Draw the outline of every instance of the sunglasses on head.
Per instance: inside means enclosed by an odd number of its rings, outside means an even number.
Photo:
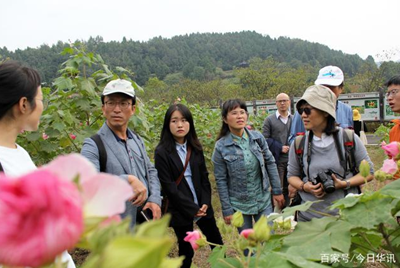
[[[303,107],[305,108],[300,108],[299,107],[298,112],[301,116],[303,113],[303,111],[306,115],[310,115],[312,110],[314,109],[311,107]]]

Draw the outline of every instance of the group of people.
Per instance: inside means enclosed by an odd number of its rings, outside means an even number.
[[[352,109],[336,99],[343,89],[344,73],[336,66],[328,66],[321,69],[314,85],[309,87],[296,105],[296,112],[294,116],[289,113],[290,101],[288,94],[281,93],[276,97],[277,111],[265,119],[262,133],[247,128],[248,112],[244,101],[235,98],[225,101],[221,108],[221,129],[216,142],[212,158],[216,183],[225,223],[229,225],[236,210],[243,213],[245,223],[239,230],[252,228],[254,222],[264,215],[268,215],[276,208],[281,209],[289,205],[292,198],[296,195],[303,201],[324,200],[313,205],[313,210],[299,213],[298,221],[306,221],[328,214],[336,214],[327,208],[333,201],[343,197],[348,193],[358,193],[360,185],[364,183],[364,178],[348,165],[343,165],[343,160],[346,156],[344,145],[344,129],[352,126]],[[166,112],[160,139],[155,151],[154,166],[148,157],[142,138],[127,126],[136,109],[136,93],[128,80],[116,79],[106,85],[101,96],[102,110],[105,121],[95,137],[86,138],[82,147],[81,154],[91,161],[98,170],[117,175],[132,186],[134,194],[127,204],[124,216],[131,216],[131,227],[149,218],[160,219],[162,198],[168,198],[168,211],[172,216],[170,224],[178,238],[179,254],[185,256],[182,267],[190,267],[194,252],[189,243],[184,241],[185,233],[193,230],[193,222],[197,225],[212,244],[223,244],[222,238],[217,226],[211,201],[212,192],[202,146],[198,138],[191,112],[184,104],[172,104]],[[43,107],[40,77],[36,71],[11,61],[0,64],[0,161],[2,168],[7,175],[17,175],[36,168],[27,152],[15,143],[20,130],[37,131]],[[396,77],[388,86],[387,97],[392,108],[400,113],[400,78]],[[372,174],[372,164],[366,150],[359,137],[354,135],[355,151],[354,160],[357,165],[364,159],[370,162]],[[297,139],[302,140],[303,146],[300,155],[295,145]],[[74,266],[70,256],[65,252],[64,260],[69,260],[70,268]],[[328,173],[328,180],[314,179]],[[373,174],[365,179],[372,180]],[[103,164],[104,154],[107,160]]]

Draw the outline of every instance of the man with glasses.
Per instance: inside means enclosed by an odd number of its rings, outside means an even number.
[[[94,137],[85,139],[82,149],[81,154],[90,160],[98,170],[103,169],[107,173],[117,175],[123,179],[132,186],[135,195],[127,202],[126,210],[121,217],[131,216],[131,229],[137,221],[137,212],[149,209],[153,218],[157,219],[161,217],[161,206],[160,185],[156,170],[150,161],[148,156],[142,139],[135,133],[128,128],[129,120],[136,110],[136,96],[131,82],[126,80],[118,79],[110,82],[105,86],[101,99],[102,103],[102,111],[106,121],[97,133],[100,140],[96,144]],[[103,168],[101,152],[103,145],[106,153],[106,162]]]
[[[287,173],[288,156],[289,146],[289,142],[288,142],[292,120],[292,116],[289,112],[290,102],[289,96],[285,93],[281,93],[276,97],[276,101],[277,111],[273,114],[269,115],[265,120],[263,126],[263,134],[267,141],[270,150],[274,156],[277,166],[281,182],[282,190],[285,200],[285,207],[289,204],[288,190]]]
[[[400,113],[400,74],[399,76],[395,76],[389,79],[385,84],[387,88],[386,97],[386,99],[392,111],[396,113]],[[400,142],[400,121],[399,119],[395,119],[391,121],[396,124],[392,127],[392,128],[389,133],[389,136],[390,142],[395,141]]]
[[[327,66],[319,70],[319,74],[315,82],[315,85],[322,85],[331,89],[338,99],[344,88],[344,75],[342,71],[339,67],[333,66]],[[345,128],[353,128],[353,114],[352,110],[350,106],[338,100],[336,106],[336,121],[340,127]],[[300,133],[304,133],[305,129],[300,115],[296,112],[294,116],[293,121],[291,128],[289,142],[292,143],[296,136]]]

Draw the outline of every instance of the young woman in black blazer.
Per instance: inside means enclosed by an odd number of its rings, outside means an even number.
[[[182,267],[190,267],[194,253],[190,243],[183,240],[186,235],[186,232],[193,231],[193,222],[196,222],[202,233],[206,236],[208,241],[217,244],[223,244],[222,239],[219,231],[217,227],[211,203],[211,189],[204,157],[202,147],[197,137],[191,113],[187,107],[181,104],[175,104],[170,106],[165,115],[161,138],[155,152],[155,164],[162,187],[163,194],[168,197],[169,201],[168,211],[172,216],[170,225],[173,228],[178,239],[179,253],[180,256],[185,256]],[[176,181],[183,171],[187,154],[190,149],[191,151],[189,162],[185,171],[184,176],[177,186]]]

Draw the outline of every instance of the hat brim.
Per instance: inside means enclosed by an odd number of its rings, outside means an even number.
[[[335,112],[333,113],[327,111],[326,112],[322,106],[321,108],[321,103],[316,100],[315,100],[312,98],[302,98],[297,102],[296,107],[297,111],[299,109],[301,104],[304,102],[308,103],[312,107],[325,112],[332,116],[336,121],[336,114]]]
[[[343,80],[333,79],[328,79],[324,78],[326,79],[319,79],[315,80],[315,85],[322,85],[337,86],[341,85],[343,82]]]
[[[107,96],[112,94],[119,93],[124,94],[133,98],[135,97],[135,95],[124,91],[118,90],[112,90],[114,91],[110,91],[106,93],[103,93],[103,96]]]

